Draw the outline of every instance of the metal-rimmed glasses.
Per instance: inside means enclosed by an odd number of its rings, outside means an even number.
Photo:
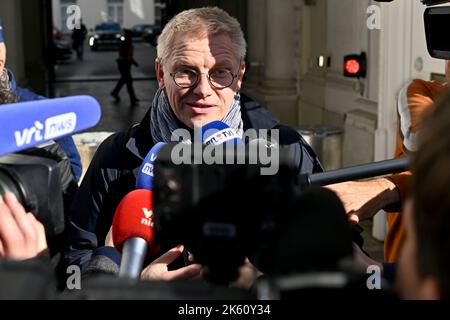
[[[174,81],[177,86],[181,88],[192,88],[196,86],[200,80],[201,75],[206,75],[209,82],[214,88],[221,90],[231,86],[236,78],[238,77],[238,74],[233,74],[230,70],[223,68],[216,69],[212,70],[208,73],[201,73],[189,68],[186,68],[170,74]]]

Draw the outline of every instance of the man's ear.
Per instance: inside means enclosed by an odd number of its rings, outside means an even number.
[[[164,79],[164,70],[162,64],[161,64],[159,59],[157,58],[155,61],[155,67],[158,84],[160,89],[164,89],[165,88]]]
[[[237,81],[238,87],[238,92],[241,88],[242,84],[244,75],[245,75],[246,67],[245,61],[244,63],[243,61],[239,70],[238,77],[238,83]]]

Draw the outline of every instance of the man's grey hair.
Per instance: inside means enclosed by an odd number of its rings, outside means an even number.
[[[239,23],[236,18],[232,17],[225,11],[217,7],[206,7],[187,10],[180,13],[170,20],[163,30],[158,40],[157,52],[158,58],[162,64],[166,62],[170,59],[175,37],[177,34],[181,34],[196,38],[200,38],[209,35],[225,34],[230,37],[235,55],[238,60],[244,61],[247,51],[247,44],[243,32]]]

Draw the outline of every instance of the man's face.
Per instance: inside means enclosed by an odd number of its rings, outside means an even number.
[[[0,75],[3,71],[4,67],[6,63],[6,47],[4,43],[0,43]]]
[[[428,276],[424,278],[419,274],[417,260],[417,237],[413,219],[413,201],[410,199],[405,203],[402,215],[406,235],[399,258],[399,262],[396,279],[396,289],[402,299],[414,300],[421,299],[435,299],[439,298],[436,282]]]
[[[163,66],[157,61],[156,66],[159,84],[160,88],[164,89],[173,111],[179,120],[190,128],[200,127],[210,122],[223,119],[228,112],[234,100],[235,93],[240,90],[245,69],[245,65],[240,65],[240,61],[234,54],[230,37],[226,35],[216,35],[199,38],[189,37],[179,34],[175,39],[171,56],[167,61],[163,61]],[[207,79],[206,74],[219,68],[227,69],[238,76],[230,87],[220,90],[212,86]],[[194,70],[198,73],[203,73],[195,87],[191,88],[181,88],[176,85],[170,74],[187,69]]]

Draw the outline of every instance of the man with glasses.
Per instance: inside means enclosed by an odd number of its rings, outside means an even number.
[[[108,260],[120,264],[120,257],[113,247],[102,247],[108,234],[116,207],[124,196],[135,188],[136,173],[150,149],[158,142],[170,143],[173,130],[182,129],[192,131],[216,120],[224,122],[240,136],[248,129],[279,129],[280,147],[291,149],[299,173],[320,172],[322,168],[313,151],[296,131],[280,124],[277,119],[257,103],[240,93],[245,70],[246,42],[238,21],[219,8],[201,8],[181,12],[167,24],[158,40],[157,57],[155,65],[159,89],[155,95],[151,108],[140,124],[124,132],[113,135],[100,146],[94,158],[82,184],[72,212],[71,232],[67,246],[67,264],[78,264],[84,269],[90,260]],[[168,272],[167,265],[182,254],[183,246],[171,250],[159,258],[157,263],[148,267],[143,278],[150,279],[180,279],[198,277],[202,269],[195,265]]]

